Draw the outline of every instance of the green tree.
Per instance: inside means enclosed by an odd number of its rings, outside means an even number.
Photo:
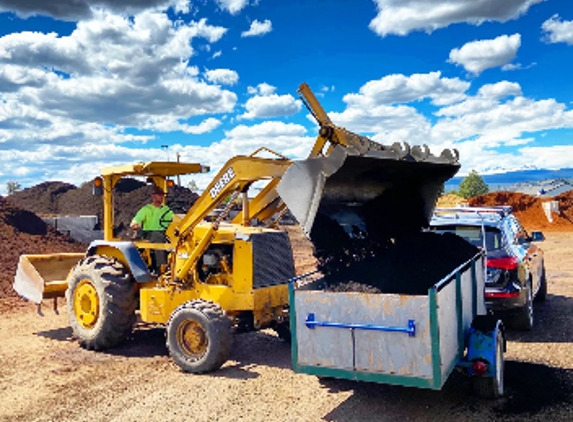
[[[7,195],[10,195],[20,190],[21,188],[21,186],[17,181],[11,180],[6,183],[6,187]]]
[[[489,189],[488,185],[484,182],[483,178],[474,170],[472,170],[469,175],[464,178],[460,184],[459,189],[459,195],[466,199],[479,195],[482,195],[488,193]]]

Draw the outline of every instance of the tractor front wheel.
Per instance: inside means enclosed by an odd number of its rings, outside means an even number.
[[[167,347],[171,356],[175,362],[184,372],[197,373],[203,373],[216,370],[227,361],[230,351],[232,339],[231,328],[231,321],[219,305],[205,300],[197,299],[185,303],[178,307],[171,315],[167,327]]]
[[[135,285],[129,271],[118,261],[114,258],[100,255],[93,255],[83,259],[73,268],[66,293],[68,317],[73,333],[78,339],[82,347],[91,350],[101,350],[110,348],[123,341],[132,330],[135,319],[135,313],[137,306],[137,299]]]

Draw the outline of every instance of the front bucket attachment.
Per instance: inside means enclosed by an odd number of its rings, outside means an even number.
[[[59,253],[57,254],[33,255],[21,255],[19,261],[13,286],[15,291],[20,295],[36,303],[41,303],[42,299],[59,297],[63,297],[67,288],[67,276],[76,263],[86,255],[82,253]]]
[[[452,177],[460,167],[456,159],[448,151],[438,157],[426,154],[423,160],[418,161],[410,155],[391,150],[372,150],[362,154],[351,148],[335,146],[328,156],[295,161],[282,178],[277,188],[279,195],[296,218],[305,234],[316,244],[316,231],[327,232],[334,222],[341,226],[350,238],[389,238],[397,235],[417,232],[427,225],[434,209],[437,197],[444,182]]]

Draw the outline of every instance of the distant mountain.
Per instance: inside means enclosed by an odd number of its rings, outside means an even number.
[[[545,169],[527,169],[502,173],[490,174],[480,174],[487,185],[507,185],[525,182],[534,182],[549,179],[573,179],[573,168],[568,168],[566,169],[553,170]],[[464,175],[450,179],[447,183],[447,186],[459,185],[459,183],[464,179]]]

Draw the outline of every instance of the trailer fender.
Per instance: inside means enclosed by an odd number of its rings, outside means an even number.
[[[501,320],[491,315],[484,315],[480,316],[476,316],[473,321],[468,334],[467,347],[467,352],[466,361],[471,364],[468,367],[469,375],[475,375],[471,363],[480,360],[487,363],[487,372],[482,376],[491,377],[495,377],[496,371],[496,359],[497,335],[501,330],[503,345],[503,351],[506,351],[505,329]]]
[[[141,283],[146,283],[152,280],[152,277],[136,246],[132,242],[126,241],[114,241],[96,240],[91,242],[85,255],[88,256],[99,254],[111,256],[117,259],[129,269],[136,282]]]

